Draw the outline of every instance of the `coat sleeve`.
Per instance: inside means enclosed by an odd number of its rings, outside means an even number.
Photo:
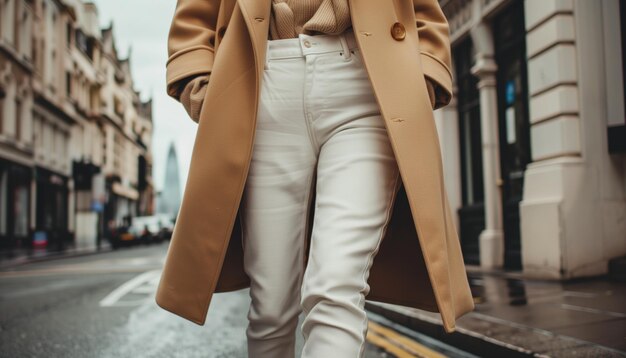
[[[436,97],[434,110],[446,105],[451,101],[452,97],[451,51],[450,46],[449,27],[448,22],[437,0],[413,0],[415,16],[419,39],[421,60],[423,68],[424,74],[429,80],[434,81]]]
[[[215,40],[215,31],[220,0],[178,0],[170,27],[167,41],[168,57],[166,64],[166,87],[167,94],[180,102],[180,95],[190,76],[201,74],[211,73],[215,52],[214,48]]]

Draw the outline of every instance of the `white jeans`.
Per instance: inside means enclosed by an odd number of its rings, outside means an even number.
[[[400,176],[380,111],[353,34],[349,31],[341,35],[301,35],[297,38],[270,40],[260,94],[256,133],[252,160],[242,200],[241,221],[242,225],[245,269],[251,280],[247,335],[249,356],[256,358],[283,358],[295,356],[295,335],[300,313],[305,310],[302,332],[305,341],[301,357],[363,357],[368,324],[363,302],[370,288],[367,282],[369,271],[388,224],[394,192],[399,188]],[[314,182],[316,186],[315,217],[311,224],[306,220]],[[307,269],[303,270],[306,254],[305,237],[310,224],[312,230]]]

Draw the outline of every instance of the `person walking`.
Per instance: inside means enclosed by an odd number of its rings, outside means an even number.
[[[251,300],[246,333],[249,357],[294,357],[298,316],[304,311],[302,357],[363,357],[369,322],[364,307],[366,298],[441,312],[446,333],[454,331],[454,320],[474,308],[447,197],[441,178],[443,170],[431,112],[448,104],[451,99],[450,53],[447,22],[436,0],[395,0],[376,2],[361,0],[178,0],[168,39],[167,93],[181,103],[198,128],[187,185],[155,300],[161,307],[199,324],[204,324],[212,294],[249,287]]]

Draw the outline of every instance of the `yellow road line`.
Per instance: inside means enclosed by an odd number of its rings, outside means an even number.
[[[380,325],[370,320],[368,324],[368,333],[367,340],[376,345],[400,357],[416,357],[439,358],[444,358],[446,356],[427,347],[406,336],[386,327]],[[397,352],[402,352],[402,354],[396,353]]]
[[[392,354],[398,358],[412,358],[417,356],[395,345],[387,340],[383,337],[376,334],[372,332],[368,332],[367,341],[374,345],[382,348],[387,352]]]

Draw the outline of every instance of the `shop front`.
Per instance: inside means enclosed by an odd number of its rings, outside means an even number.
[[[26,166],[7,160],[0,158],[0,199],[0,240],[0,251],[4,256],[12,253],[17,250],[29,250],[32,246],[31,237],[29,229],[29,219],[32,175],[32,169]]]
[[[68,198],[69,194],[68,185],[68,177],[38,166],[35,169],[36,191],[36,222],[33,243],[34,248],[38,250],[55,251],[61,251],[73,244],[73,235],[68,229]]]

